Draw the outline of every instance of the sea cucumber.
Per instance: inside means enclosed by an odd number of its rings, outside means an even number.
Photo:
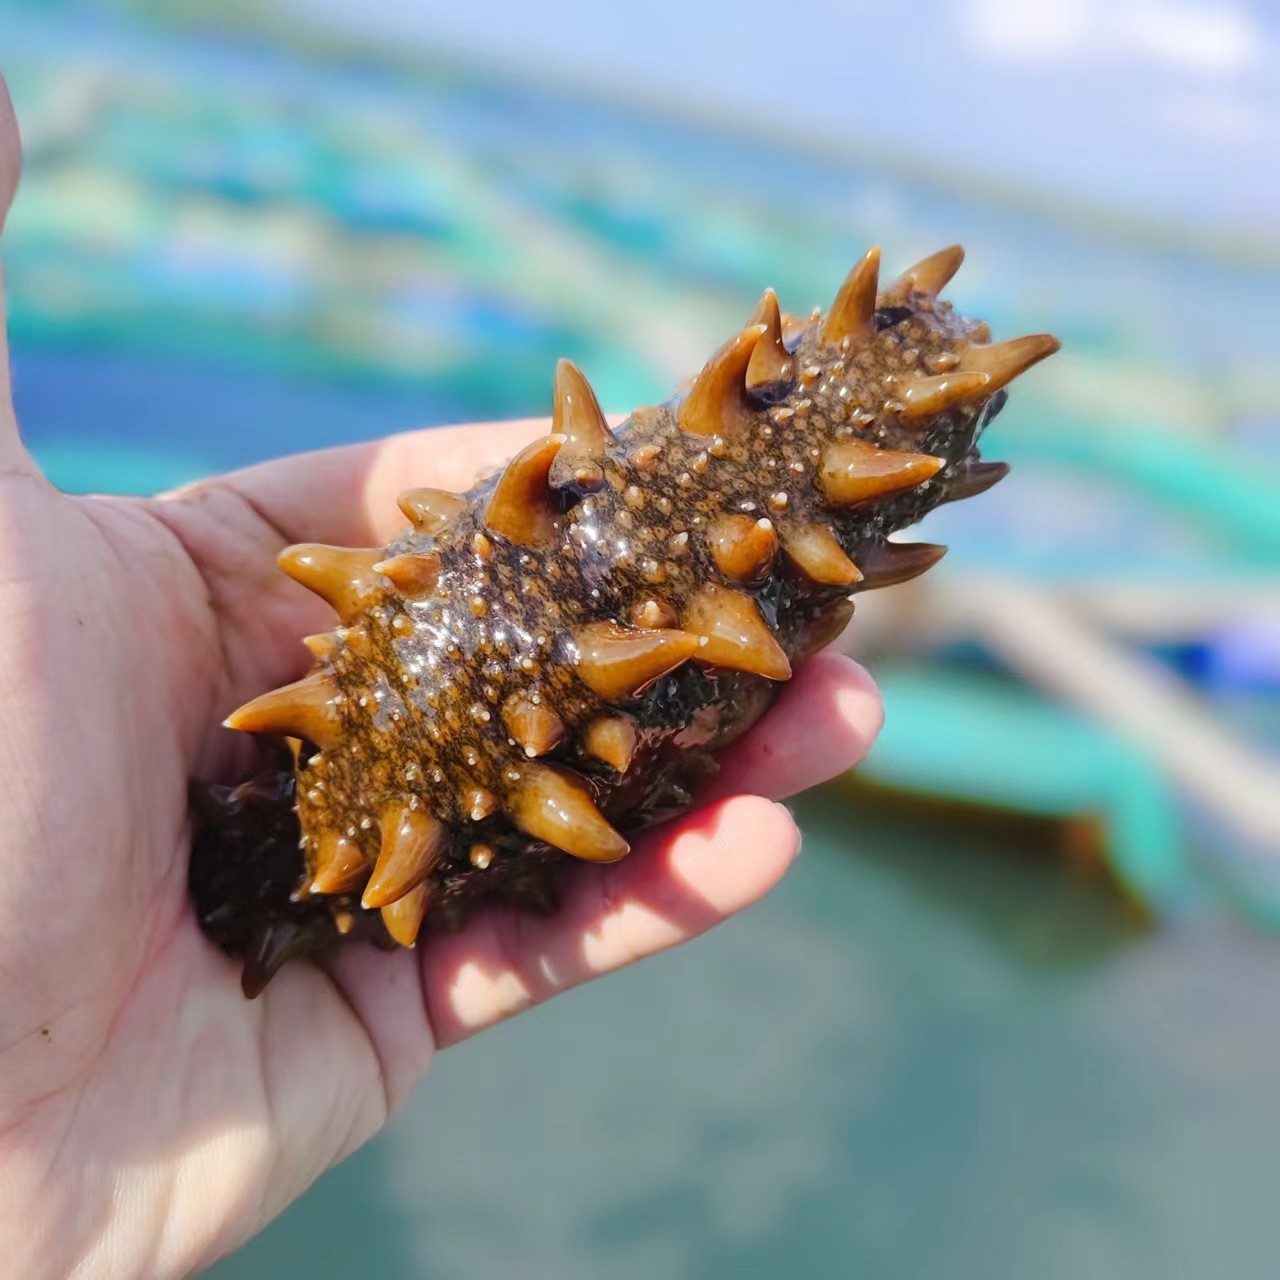
[[[225,723],[281,742],[289,757],[235,789],[198,784],[191,882],[200,921],[213,940],[245,959],[244,990],[255,995],[285,960],[361,937],[387,947],[413,945],[423,927],[457,927],[474,899],[496,893],[538,910],[555,909],[549,867],[567,857],[602,863],[625,857],[634,831],[689,807],[720,750],[751,726],[803,658],[830,642],[849,621],[854,593],[911,579],[938,562],[944,547],[889,539],[939,504],[983,493],[1007,473],[1006,463],[980,460],[975,442],[1005,400],[1007,383],[1060,345],[1046,334],[992,344],[987,324],[960,316],[939,296],[964,259],[959,245],[925,258],[881,290],[876,248],[857,262],[826,314],[783,315],[773,290],[684,390],[611,430],[584,375],[566,359],[556,369],[551,432],[522,450],[501,472],[462,494],[412,488],[398,500],[410,527],[387,548],[288,547],[279,566],[334,607],[340,626],[304,641],[316,660],[309,676],[243,705]]]

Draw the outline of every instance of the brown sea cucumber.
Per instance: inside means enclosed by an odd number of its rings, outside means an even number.
[[[246,957],[245,990],[255,994],[285,959],[355,937],[409,947],[427,925],[456,925],[473,899],[496,893],[541,910],[553,907],[548,868],[565,856],[601,863],[625,857],[633,831],[689,807],[720,750],[756,721],[801,659],[838,636],[852,613],[851,595],[918,576],[941,558],[943,547],[890,540],[938,504],[979,494],[1006,475],[1005,464],[980,460],[975,442],[1014,378],[1060,345],[1046,334],[992,344],[986,323],[961,317],[939,296],[964,258],[958,245],[926,258],[881,290],[875,248],[854,267],[828,312],[785,317],[770,289],[744,329],[722,346],[684,392],[611,430],[584,375],[567,360],[556,368],[552,430],[466,494],[414,488],[399,498],[410,527],[387,548],[289,547],[279,558],[285,572],[332,604],[341,625],[306,641],[316,665],[304,679],[256,698],[229,717],[228,726],[281,740],[293,759],[234,789],[199,786],[192,886],[203,927],[228,950]]]

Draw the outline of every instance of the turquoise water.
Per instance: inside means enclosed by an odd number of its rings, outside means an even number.
[[[1138,931],[1102,889],[1026,850],[851,813],[845,796],[820,792],[797,805],[808,840],[793,874],[772,898],[715,934],[449,1051],[385,1135],[327,1178],[260,1239],[210,1273],[211,1280],[267,1280],[278,1276],[559,1280],[705,1280],[745,1276],[1122,1278],[1260,1276],[1275,1272],[1275,1185],[1280,1166],[1280,955],[1273,940],[1211,913],[1156,934]]]

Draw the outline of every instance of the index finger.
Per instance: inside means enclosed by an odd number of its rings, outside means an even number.
[[[421,486],[461,492],[471,487],[481,469],[504,461],[533,439],[550,430],[546,419],[526,419],[485,425],[428,428],[355,445],[342,446],[263,463],[219,478],[217,482],[241,495],[290,541],[328,543],[351,546],[385,545],[408,526],[395,501],[402,491]]]

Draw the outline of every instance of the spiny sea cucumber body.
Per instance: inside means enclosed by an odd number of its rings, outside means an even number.
[[[1005,476],[1006,465],[979,460],[975,442],[1013,378],[1059,346],[1046,334],[992,344],[986,324],[961,317],[939,295],[963,260],[958,245],[929,257],[880,290],[876,249],[856,264],[828,312],[802,320],[781,313],[773,291],[684,391],[610,429],[582,372],[565,360],[556,371],[552,431],[466,494],[410,489],[399,500],[410,527],[387,548],[289,547],[280,567],[333,605],[342,625],[305,641],[316,663],[304,680],[254,699],[227,720],[230,726],[284,740],[293,764],[234,789],[201,788],[192,881],[201,922],[215,940],[246,959],[245,990],[256,993],[288,956],[322,950],[347,936],[412,946],[425,922],[456,926],[470,900],[496,893],[544,911],[555,905],[547,869],[565,856],[604,863],[627,855],[628,833],[689,807],[720,750],[756,721],[798,662],[842,631],[857,592],[913,578],[938,561],[944,548],[889,539],[940,503],[978,494]]]

